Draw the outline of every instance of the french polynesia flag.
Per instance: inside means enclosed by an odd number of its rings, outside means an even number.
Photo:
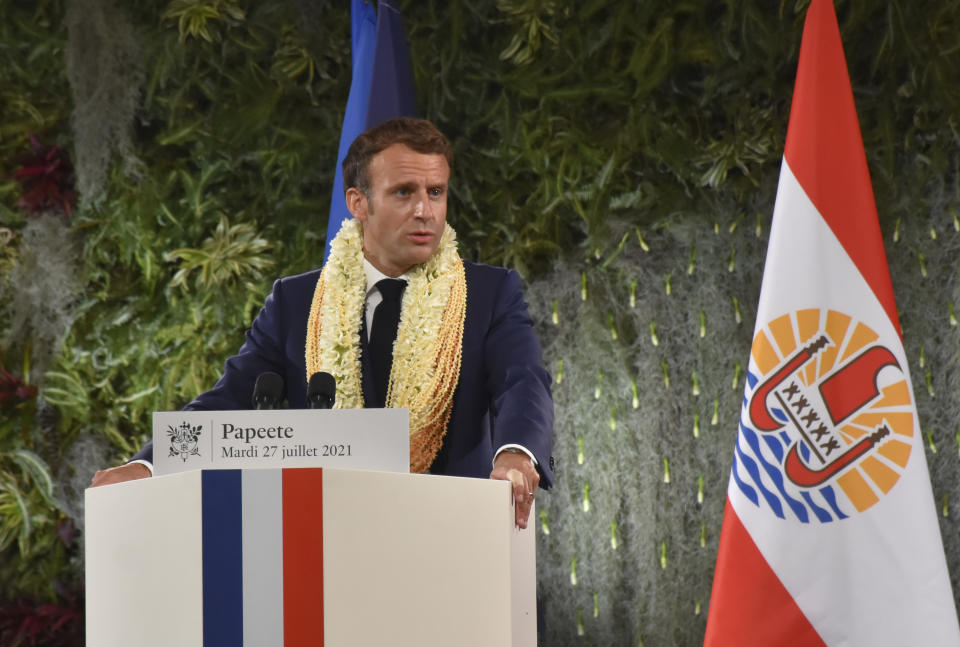
[[[806,18],[784,156],[775,207],[707,623],[705,645],[816,645],[849,646],[960,645],[960,634],[941,541],[894,298],[837,21],[831,0],[812,0]]]

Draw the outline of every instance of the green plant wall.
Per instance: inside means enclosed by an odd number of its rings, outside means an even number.
[[[696,645],[702,641],[716,549],[806,3],[739,0],[686,2],[453,0],[402,2],[421,111],[452,138],[456,156],[450,211],[465,257],[518,268],[528,281],[527,296],[555,382],[557,487],[538,498],[538,575],[549,645]],[[214,381],[276,278],[320,264],[339,129],[350,81],[348,3],[316,0],[0,1],[0,361],[12,378],[40,389],[0,403],[0,534],[0,603],[78,599],[82,490],[95,469],[128,457],[147,437],[151,410],[178,408]],[[957,379],[958,135],[960,49],[955,47],[960,2],[836,1],[898,303],[954,591],[960,571],[957,512],[960,435]],[[62,173],[65,200],[34,201],[18,172],[33,153],[30,136],[70,154],[78,200],[71,204]]]

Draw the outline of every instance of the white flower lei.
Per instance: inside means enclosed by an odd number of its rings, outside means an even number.
[[[411,467],[412,471],[424,471],[429,467],[442,443],[459,375],[466,301],[466,285],[462,262],[457,252],[456,233],[446,224],[437,252],[426,262],[407,271],[408,283],[403,296],[400,319],[386,401],[386,407],[410,409]],[[357,220],[347,219],[332,242],[330,255],[318,282],[309,316],[306,344],[307,379],[316,371],[326,371],[333,375],[337,383],[336,408],[360,408],[364,405],[361,381],[360,337],[367,282],[363,268],[362,227]]]

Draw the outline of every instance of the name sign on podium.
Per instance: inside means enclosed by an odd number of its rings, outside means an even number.
[[[153,468],[156,476],[201,469],[223,469],[327,467],[409,473],[409,413],[407,409],[354,409],[310,410],[184,411],[153,413]]]

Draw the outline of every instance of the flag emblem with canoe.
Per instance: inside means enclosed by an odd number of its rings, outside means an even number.
[[[760,327],[753,341],[748,389],[741,424],[739,461],[738,484],[743,493],[759,505],[759,498],[766,500],[771,510],[782,518],[787,506],[803,521],[834,521],[868,509],[895,486],[910,457],[915,429],[915,414],[909,385],[894,353],[879,342],[879,335],[867,325],[840,311],[812,307],[783,315]]]

